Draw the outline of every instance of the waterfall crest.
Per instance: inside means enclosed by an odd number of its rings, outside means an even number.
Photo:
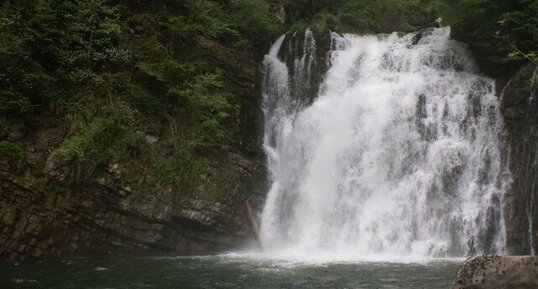
[[[415,256],[442,257],[467,256],[482,253],[501,253],[504,249],[504,231],[502,211],[502,200],[510,179],[501,151],[503,126],[493,80],[479,75],[464,46],[449,38],[450,28],[439,28],[420,33],[360,36],[332,34],[329,67],[316,95],[306,95],[306,88],[299,97],[289,90],[298,81],[309,80],[315,63],[315,39],[309,31],[305,32],[303,56],[297,56],[291,77],[287,63],[279,54],[287,36],[283,35],[277,40],[264,60],[262,89],[265,120],[264,148],[266,152],[271,186],[262,215],[261,233],[266,247],[272,250],[286,249],[297,254],[311,255],[321,253],[361,257],[370,256]],[[312,103],[301,103],[301,99],[314,98]]]

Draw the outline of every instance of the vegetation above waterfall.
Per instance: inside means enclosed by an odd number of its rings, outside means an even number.
[[[359,0],[318,1],[308,0],[302,0],[294,1],[284,1],[284,5],[289,13],[290,27],[297,29],[303,29],[308,26],[318,33],[330,30],[342,32],[371,33],[398,31],[408,32],[438,25],[435,21],[440,17],[442,25],[451,25],[453,29],[453,37],[470,45],[481,65],[488,70],[502,70],[505,66],[512,67],[517,67],[524,62],[531,62],[538,63],[538,0],[513,0],[507,1],[485,0],[383,0],[379,1]]]
[[[485,0],[436,0],[434,8],[443,16],[443,23],[453,26],[453,37],[470,45],[478,59],[485,68],[494,70],[499,69],[500,65],[505,64],[517,66],[525,62],[532,62],[538,65],[538,0],[511,0],[507,1]]]
[[[286,11],[289,11],[289,19],[293,28],[298,28],[309,26],[316,32],[322,32],[330,30],[341,32],[368,33],[385,33],[395,31],[399,31],[412,32],[435,24],[435,16],[431,8],[431,1],[419,0],[411,0],[407,1],[397,0],[347,0],[325,1],[301,0],[297,1],[289,0],[285,2]]]

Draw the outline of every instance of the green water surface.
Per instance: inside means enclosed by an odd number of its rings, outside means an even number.
[[[0,289],[17,288],[39,288],[56,289],[79,288],[83,289],[96,288],[124,289],[147,288],[179,288],[183,289],[196,288],[257,288],[261,289],[304,288],[338,288],[355,289],[362,288],[426,288],[430,289],[449,288],[452,280],[459,266],[458,262],[441,261],[418,264],[378,263],[373,262],[355,263],[311,264],[221,256],[198,257],[128,257],[80,258],[38,261],[20,264],[0,263]]]

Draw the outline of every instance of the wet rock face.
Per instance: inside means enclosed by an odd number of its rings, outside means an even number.
[[[62,256],[73,254],[130,252],[131,253],[156,252],[205,252],[229,249],[242,243],[247,236],[243,222],[242,210],[237,209],[241,204],[230,203],[226,204],[210,201],[193,200],[189,202],[176,203],[167,195],[155,196],[131,204],[122,192],[113,191],[98,184],[89,184],[80,186],[80,195],[60,195],[48,185],[46,180],[30,179],[31,185],[24,187],[17,183],[3,183],[3,191],[10,191],[0,202],[0,257],[14,260],[25,259],[29,257]]]
[[[292,98],[302,107],[313,102],[319,90],[324,75],[328,68],[328,58],[331,42],[329,33],[324,33],[320,35],[316,35],[308,29],[303,32],[289,32],[285,38],[279,53],[279,57],[285,62],[288,68],[290,80],[290,93]]]
[[[538,257],[524,256],[479,256],[467,260],[462,264],[452,284],[452,289],[513,289],[511,288],[525,289],[538,288]]]
[[[505,121],[509,151],[508,162],[513,181],[504,201],[505,207],[504,212],[507,240],[507,249],[510,254],[522,255],[531,254],[538,251],[538,144],[538,102],[537,81],[531,79],[537,75],[535,65],[528,65],[519,71],[509,82],[504,91],[502,98],[502,111]]]
[[[137,197],[137,183],[123,183],[120,176],[128,168],[116,163],[109,164],[104,170],[102,178],[82,181],[74,186],[65,180],[73,168],[52,159],[48,147],[54,146],[50,137],[55,135],[52,130],[39,141],[32,139],[27,140],[24,160],[20,163],[0,158],[0,259],[22,260],[33,257],[99,254],[166,252],[187,253],[221,251],[239,246],[250,239],[243,201],[253,192],[247,183],[260,167],[258,163],[234,153],[221,152],[222,162],[229,163],[242,177],[236,180],[235,189],[222,196],[207,200],[202,193],[180,198],[178,193],[171,190]],[[118,179],[114,183],[109,179]]]

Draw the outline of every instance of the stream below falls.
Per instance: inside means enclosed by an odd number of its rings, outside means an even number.
[[[460,263],[452,261],[436,261],[413,263],[363,262],[350,263],[342,262],[330,263],[324,262],[318,263],[270,259],[262,256],[229,254],[228,255],[193,257],[120,257],[67,259],[49,260],[15,265],[0,264],[0,289],[102,289],[106,288],[123,289],[173,289],[209,289],[218,288],[241,289],[245,288],[268,289],[303,288],[307,289],[326,288],[330,289],[339,288],[359,289],[374,288],[445,289],[449,287]]]

